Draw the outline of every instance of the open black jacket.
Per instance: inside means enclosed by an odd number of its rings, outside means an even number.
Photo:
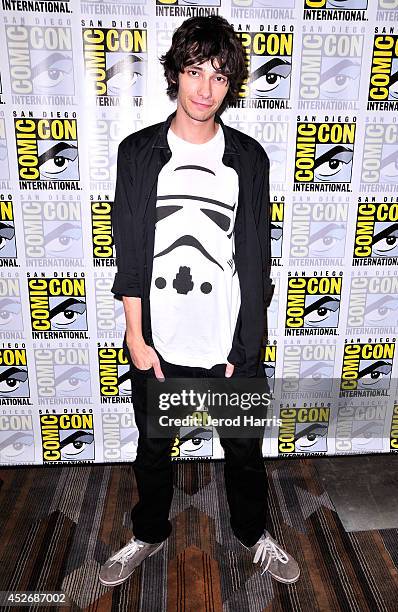
[[[241,303],[228,362],[241,366],[246,376],[264,376],[260,362],[260,349],[266,326],[266,309],[271,300],[274,288],[270,278],[271,256],[269,178],[269,159],[261,145],[251,137],[224,124],[217,114],[215,120],[223,129],[225,141],[223,163],[235,169],[239,178],[239,191],[238,206],[235,223],[235,262],[241,289]],[[149,294],[151,284],[156,216],[157,180],[161,168],[169,161],[171,154],[166,136],[175,111],[165,121],[145,128],[126,137],[120,144],[118,150],[116,191],[112,213],[112,220],[117,268],[112,291],[117,297],[124,296],[141,297],[143,337],[147,344],[154,346],[151,331]]]

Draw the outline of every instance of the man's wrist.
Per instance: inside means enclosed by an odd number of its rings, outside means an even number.
[[[131,346],[141,346],[146,344],[145,340],[141,334],[137,334],[130,332],[126,332],[126,343]]]

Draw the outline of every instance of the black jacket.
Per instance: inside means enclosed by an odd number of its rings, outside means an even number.
[[[241,304],[228,361],[242,367],[247,376],[261,376],[260,349],[265,330],[265,311],[270,302],[274,288],[270,279],[271,254],[270,235],[269,159],[261,145],[251,137],[224,124],[217,115],[215,119],[223,129],[225,141],[223,163],[235,169],[239,178],[239,191],[238,206],[235,223],[235,262],[241,289]],[[117,297],[124,296],[141,297],[143,337],[147,344],[153,346],[151,329],[149,295],[151,283],[156,215],[157,177],[162,167],[169,161],[171,154],[167,140],[167,133],[175,112],[163,122],[145,128],[128,136],[120,143],[118,151],[116,188],[112,216],[117,268],[112,291]]]

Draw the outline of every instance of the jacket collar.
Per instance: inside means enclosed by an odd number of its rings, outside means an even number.
[[[169,149],[167,138],[168,130],[172,121],[176,114],[176,110],[173,113],[169,115],[165,121],[161,123],[155,143],[153,144],[153,148]],[[231,131],[229,127],[224,124],[220,116],[216,114],[215,117],[215,122],[220,124],[224,134],[225,146],[224,154],[235,154],[239,155],[239,152],[233,140],[233,136]]]

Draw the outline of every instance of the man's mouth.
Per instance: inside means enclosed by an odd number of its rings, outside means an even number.
[[[199,102],[193,101],[192,101],[194,104],[200,108],[205,109],[209,108],[213,105],[209,104],[204,104]]]

